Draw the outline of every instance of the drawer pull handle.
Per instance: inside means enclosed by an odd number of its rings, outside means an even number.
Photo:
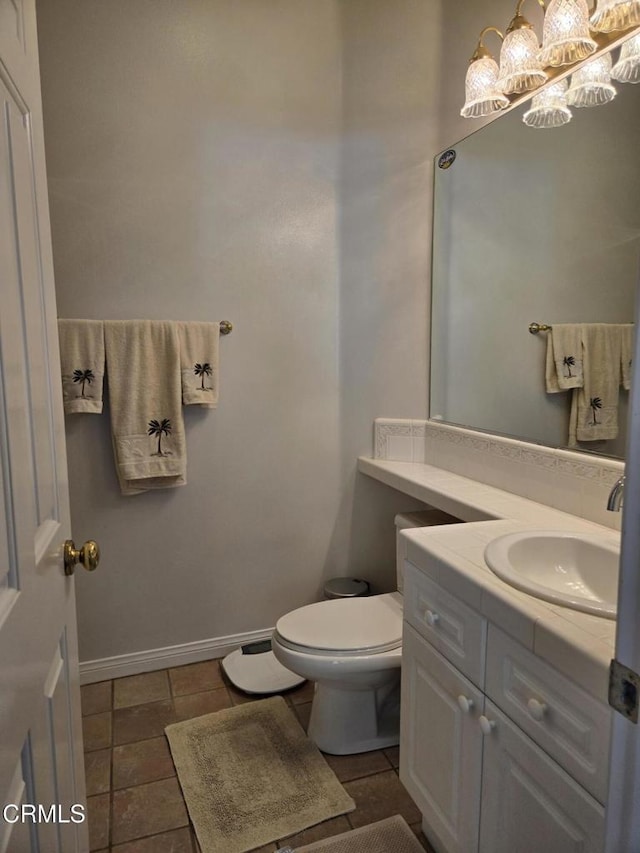
[[[469,713],[474,706],[474,700],[468,698],[463,695],[458,695],[457,702],[461,710],[465,713]]]
[[[489,720],[486,716],[482,715],[479,718],[479,722],[481,730],[484,735],[490,735],[496,726],[496,722],[492,720]]]
[[[541,721],[544,717],[548,709],[547,703],[542,703],[534,698],[528,700],[527,706],[530,716],[537,721]]]
[[[439,614],[428,609],[425,614],[425,619],[427,623],[430,627],[435,627],[439,623],[440,619]]]

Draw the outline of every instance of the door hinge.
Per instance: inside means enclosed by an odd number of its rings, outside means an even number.
[[[634,723],[638,723],[638,716],[640,693],[640,675],[613,658],[610,665],[609,678],[609,690],[608,699],[609,703],[615,710]]]

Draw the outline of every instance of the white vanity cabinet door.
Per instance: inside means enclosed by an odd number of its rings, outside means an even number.
[[[403,637],[400,767],[400,778],[425,818],[437,849],[451,853],[476,853],[478,840],[483,738],[478,721],[484,706],[484,695],[413,629],[405,621]]]
[[[604,809],[563,770],[500,712],[490,701],[486,699],[484,716],[487,733],[484,737],[482,788],[482,807],[479,853],[589,853],[601,853],[604,845]]]

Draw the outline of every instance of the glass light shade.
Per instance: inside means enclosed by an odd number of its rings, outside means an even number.
[[[506,94],[519,94],[538,87],[546,81],[547,76],[538,58],[539,46],[537,37],[533,29],[526,27],[513,30],[505,36],[500,55],[500,71],[497,83],[498,89]]]
[[[573,73],[567,95],[567,101],[569,105],[577,107],[588,107],[601,105],[613,100],[616,94],[616,89],[611,83],[611,75],[612,61],[610,53],[606,53],[591,61],[580,69]]]
[[[581,61],[589,57],[597,49],[597,43],[590,37],[589,22],[589,12],[587,0],[551,0],[545,15],[543,33],[543,44],[539,56],[542,65],[557,67]]]
[[[637,35],[623,43],[618,61],[612,68],[611,75],[615,80],[626,83],[640,83],[640,35]]]
[[[591,18],[591,26],[594,31],[606,33],[629,28],[640,24],[640,0],[598,0],[596,9]]]
[[[466,97],[465,104],[461,111],[461,117],[481,117],[489,115],[502,109],[509,105],[508,99],[497,89],[496,84],[499,70],[496,61],[491,57],[485,56],[472,62],[467,71],[465,85]]]
[[[567,105],[566,94],[568,85],[566,79],[563,80],[550,86],[542,92],[532,98],[531,107],[523,116],[523,122],[530,127],[539,128],[556,128],[568,123],[573,116]]]

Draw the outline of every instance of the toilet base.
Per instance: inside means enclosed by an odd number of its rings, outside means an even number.
[[[316,683],[308,730],[308,735],[321,751],[329,754],[342,755],[364,752],[398,745],[400,722],[400,671],[398,670],[378,689],[344,689],[332,687],[321,683]]]

